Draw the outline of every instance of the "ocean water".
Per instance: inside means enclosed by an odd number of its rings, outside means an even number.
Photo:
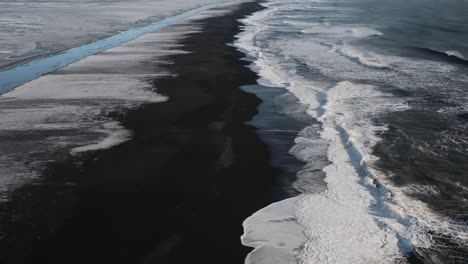
[[[251,68],[260,74],[259,84],[288,90],[307,108],[307,112],[314,120],[298,134],[289,153],[307,164],[297,173],[297,180],[292,186],[302,194],[274,204],[261,210],[245,221],[243,243],[256,249],[246,258],[246,263],[273,263],[276,257],[288,263],[468,263],[468,1],[415,0],[401,1],[354,0],[350,1],[272,0],[263,2],[265,9],[243,19],[244,29],[235,44],[252,62]]]

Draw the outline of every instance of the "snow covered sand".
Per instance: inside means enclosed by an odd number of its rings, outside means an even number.
[[[29,82],[7,93],[0,95],[0,148],[2,152],[0,163],[0,200],[7,200],[8,193],[25,181],[29,181],[41,173],[45,163],[66,158],[69,153],[76,155],[85,151],[112,147],[131,138],[131,131],[124,129],[118,120],[128,110],[146,103],[162,102],[168,99],[157,94],[152,85],[152,79],[171,75],[155,66],[167,63],[165,56],[182,53],[175,42],[180,41],[186,35],[197,31],[197,26],[185,26],[169,32],[152,32],[126,44],[89,57],[59,70]],[[197,12],[205,11],[214,5],[201,9]],[[187,16],[194,15],[199,13],[194,12]],[[38,71],[33,69],[33,73]]]
[[[149,59],[158,60],[167,53],[159,46],[152,43],[167,45],[174,41],[175,35],[153,33],[125,45],[88,58],[63,69],[30,82],[8,93],[1,95],[0,106],[0,121],[2,125],[0,131],[0,142],[2,151],[1,176],[1,194],[6,195],[10,189],[23,180],[16,176],[20,170],[26,175],[31,174],[30,170],[37,171],[41,164],[67,154],[70,150],[74,154],[99,147],[107,148],[126,140],[131,136],[131,132],[124,129],[115,118],[111,118],[108,114],[125,111],[146,102],[161,102],[167,99],[151,90],[151,85],[144,79],[156,75],[145,69],[144,61]]]
[[[15,1],[0,1],[0,68],[17,64],[41,56],[90,43],[100,39],[114,35],[123,30],[143,26],[203,5],[219,2],[218,0],[159,0],[155,1],[141,0],[120,1],[116,0],[105,1],[97,0],[67,0],[51,1],[13,0]]]
[[[150,80],[159,93],[167,96],[169,100],[159,103],[149,103],[129,111],[122,119],[122,124],[133,131],[132,139],[110,149],[72,156],[64,162],[52,162],[46,178],[33,184],[25,184],[14,192],[15,201],[2,203],[2,219],[0,247],[8,250],[0,252],[1,263],[91,263],[105,263],[126,264],[138,262],[145,263],[242,263],[249,250],[241,245],[239,238],[242,233],[242,220],[266,205],[265,197],[271,189],[270,184],[278,171],[270,165],[267,147],[260,140],[253,126],[244,124],[254,116],[260,100],[253,95],[242,91],[239,87],[255,83],[256,75],[245,67],[248,63],[240,60],[242,54],[225,43],[234,41],[233,36],[239,32],[239,24],[236,20],[259,9],[256,3],[247,3],[235,8],[223,8],[229,13],[220,13],[218,9],[207,12],[216,15],[199,21],[190,21],[169,27],[164,32],[178,32],[194,26],[202,31],[187,35],[180,43],[185,52],[170,55],[166,59],[171,62],[163,65],[164,71],[172,74]],[[152,61],[150,57],[145,66],[160,71],[160,60]]]

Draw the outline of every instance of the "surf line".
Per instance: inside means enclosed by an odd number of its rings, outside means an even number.
[[[52,72],[90,56],[121,45],[131,41],[147,33],[156,31],[179,22],[213,8],[222,7],[242,2],[240,1],[223,1],[225,2],[214,3],[202,6],[174,16],[166,18],[148,25],[126,30],[112,36],[87,44],[43,57],[21,65],[0,72],[0,95],[10,91],[45,74]]]

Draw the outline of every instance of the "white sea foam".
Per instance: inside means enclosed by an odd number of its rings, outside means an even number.
[[[370,149],[377,140],[373,132],[382,128],[372,126],[370,122],[366,122],[366,112],[355,110],[376,107],[373,111],[388,110],[388,106],[395,107],[391,102],[382,105],[378,102],[383,97],[370,86],[362,85],[356,85],[350,82],[341,82],[327,92],[327,102],[324,106],[324,114],[319,117],[324,129],[321,136],[329,143],[328,157],[332,164],[324,168],[326,175],[327,190],[323,193],[307,195],[301,199],[300,208],[296,213],[301,224],[306,227],[308,239],[306,247],[301,256],[303,263],[391,263],[397,259],[403,254],[411,251],[411,245],[425,243],[424,239],[414,240],[411,228],[413,222],[405,214],[386,197],[386,190],[377,188],[365,166],[374,157],[370,155],[364,156],[360,154]]]
[[[329,24],[323,23],[310,23],[306,25],[306,29],[304,29],[300,32],[307,34],[333,35],[335,38],[337,34],[338,35],[345,36],[353,38],[364,38],[373,36],[377,36],[384,35],[379,31],[373,28],[358,26],[352,27],[334,26]]]
[[[414,193],[413,189],[402,189],[392,185],[386,176],[372,165],[378,158],[371,154],[373,146],[380,140],[379,135],[388,128],[383,124],[377,125],[373,122],[379,115],[394,111],[404,111],[408,109],[404,98],[394,96],[391,91],[385,92],[386,88],[367,84],[373,83],[399,87],[426,89],[416,84],[438,85],[438,76],[451,74],[456,69],[443,63],[385,55],[357,46],[356,40],[381,35],[379,31],[364,25],[348,25],[342,27],[329,23],[315,24],[308,21],[292,21],[289,10],[311,9],[312,1],[270,1],[264,4],[267,8],[243,20],[245,27],[235,44],[252,62],[251,68],[259,74],[261,84],[286,88],[298,98],[300,102],[309,107],[308,113],[320,121],[322,126],[321,140],[307,133],[299,134],[290,153],[308,164],[298,174],[295,188],[305,193],[289,204],[293,208],[292,217],[303,226],[307,237],[302,252],[297,256],[300,263],[394,263],[415,247],[424,248],[433,245],[428,231],[464,238],[468,232],[462,226],[454,225],[448,220],[431,212],[424,203],[407,196]],[[260,248],[282,236],[272,232],[262,232],[262,243],[244,243],[256,248],[256,259],[262,259]],[[312,187],[321,178],[317,176],[317,168],[324,168],[327,190],[317,190]],[[320,160],[317,152],[327,151],[330,165]],[[243,237],[248,237],[254,233],[255,225],[250,225]],[[302,26],[304,35],[295,34]],[[310,126],[303,131],[318,131]],[[438,193],[434,190],[427,188],[428,192]],[[251,257],[247,263],[255,263]],[[290,259],[285,263],[296,263]]]
[[[405,192],[405,193],[423,195],[427,195],[436,197],[440,195],[440,191],[436,185],[422,185],[411,184],[407,185],[402,188]]]
[[[296,257],[299,253],[302,245],[305,238],[304,233],[304,228],[297,222],[295,214],[295,206],[298,200],[297,197],[284,200],[270,205],[260,210],[244,221],[243,225],[244,229],[244,233],[241,238],[242,244],[255,248],[247,257],[245,263],[248,264],[296,263]]]
[[[457,57],[457,58],[465,60],[465,57],[460,52],[452,50],[448,51],[445,51],[445,52],[447,55]]]
[[[385,69],[390,67],[382,61],[384,60],[378,58],[378,56],[369,52],[365,52],[354,49],[353,49],[348,45],[344,45],[340,48],[336,50],[342,55],[352,60],[354,60],[367,67],[379,69]]]

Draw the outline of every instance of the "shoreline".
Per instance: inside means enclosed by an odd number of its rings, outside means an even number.
[[[0,241],[0,246],[9,250],[9,254],[0,258],[5,263],[27,263],[31,262],[64,263],[183,263],[196,260],[208,263],[242,263],[251,249],[241,245],[242,221],[271,202],[271,194],[275,179],[282,172],[271,165],[267,146],[260,139],[254,127],[244,123],[254,116],[261,101],[254,95],[241,90],[241,86],[256,84],[257,75],[246,67],[249,63],[243,60],[244,54],[228,45],[240,31],[238,19],[263,8],[253,1],[237,5],[234,10],[220,16],[216,15],[177,24],[170,27],[182,27],[185,23],[201,25],[202,31],[191,33],[179,43],[187,53],[166,56],[172,63],[163,67],[177,76],[150,80],[159,94],[170,97],[167,102],[146,104],[119,117],[123,125],[134,133],[132,139],[113,148],[70,158],[66,162],[49,165],[44,182],[23,187],[15,192],[15,197],[2,212],[2,220],[8,230]],[[9,212],[20,212],[21,217],[13,221],[4,217]]]

